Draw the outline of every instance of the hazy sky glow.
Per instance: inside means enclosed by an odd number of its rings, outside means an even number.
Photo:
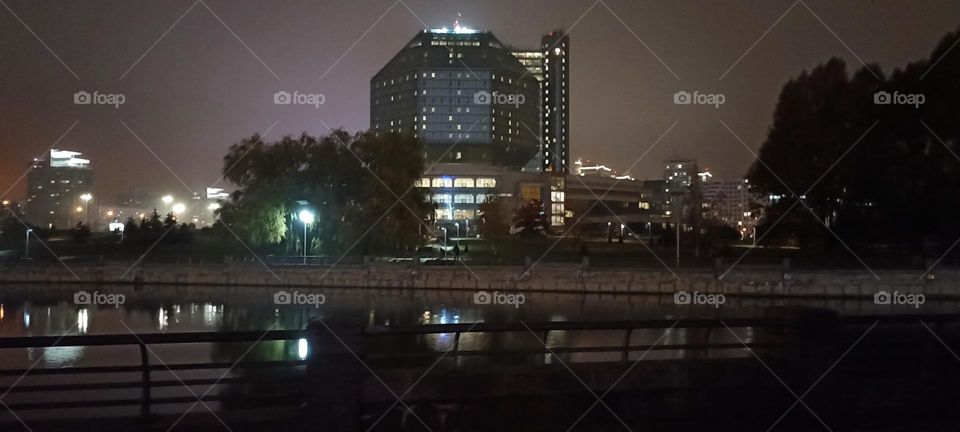
[[[572,156],[600,160],[622,171],[630,166],[675,122],[680,123],[630,172],[638,178],[659,178],[662,159],[676,155],[695,158],[723,179],[742,175],[753,156],[721,125],[721,120],[755,150],[764,137],[779,90],[786,80],[836,55],[845,59],[850,69],[860,66],[860,60],[880,64],[885,71],[925,57],[942,36],[960,25],[960,3],[953,1],[850,0],[722,1],[545,0],[541,1],[489,0],[249,1],[245,0],[83,1],[4,0],[6,7],[0,8],[0,133],[0,192],[6,191],[22,175],[30,159],[44,151],[69,129],[58,147],[84,152],[95,164],[99,194],[106,203],[135,183],[156,191],[187,192],[176,176],[197,191],[217,180],[226,148],[244,137],[271,128],[268,139],[303,132],[325,134],[327,125],[355,131],[369,127],[369,78],[422,28],[450,25],[459,11],[464,25],[493,31],[502,41],[520,46],[536,46],[542,33],[557,28],[571,29]],[[724,94],[727,102],[720,107],[673,105],[673,94],[679,90]],[[325,94],[322,106],[275,106],[272,95],[279,90]],[[126,100],[120,107],[73,104],[74,92],[122,93]],[[22,182],[9,194],[13,199],[22,197]]]

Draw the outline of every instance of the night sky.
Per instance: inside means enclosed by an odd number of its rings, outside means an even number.
[[[355,131],[369,127],[369,78],[424,26],[449,26],[460,12],[463,25],[493,31],[501,41],[521,47],[536,47],[542,33],[558,28],[571,29],[572,160],[581,157],[603,161],[621,171],[627,168],[676,122],[680,122],[630,173],[639,178],[659,178],[662,160],[676,155],[696,159],[721,179],[742,176],[753,157],[721,124],[721,119],[755,150],[764,138],[780,88],[789,78],[834,56],[843,57],[851,70],[863,61],[880,64],[885,71],[928,56],[937,41],[960,24],[960,2],[887,0],[723,1],[548,0],[427,1],[423,0],[317,1],[71,1],[1,0],[0,15],[0,194],[22,175],[30,159],[46,150],[69,129],[57,147],[85,152],[94,162],[100,199],[109,204],[115,195],[137,185],[143,189],[183,194],[187,189],[164,167],[164,163],[191,188],[198,191],[220,178],[221,158],[229,146],[244,137],[270,129],[267,139],[303,132],[325,134],[327,125]],[[279,90],[324,94],[327,102],[319,108],[273,105],[273,93]],[[673,94],[679,90],[725,94],[727,103],[719,107],[673,105]],[[118,109],[110,106],[74,105],[72,96],[78,91],[125,94],[126,102]],[[25,187],[22,181],[8,197],[21,198]]]

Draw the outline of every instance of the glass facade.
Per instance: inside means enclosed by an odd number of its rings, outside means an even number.
[[[490,177],[480,177],[464,176],[460,177],[444,176],[427,176],[416,182],[417,186],[426,189],[425,194],[429,201],[437,205],[435,216],[437,221],[466,220],[475,219],[480,205],[486,202],[493,196],[497,195],[497,179]]]

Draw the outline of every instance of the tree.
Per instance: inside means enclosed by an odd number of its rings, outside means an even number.
[[[949,243],[960,235],[960,227],[952,221],[960,208],[960,201],[954,193],[960,185],[960,163],[954,155],[960,146],[960,127],[956,119],[955,101],[960,99],[960,52],[950,51],[960,38],[959,30],[946,36],[925,60],[909,64],[885,77],[878,67],[869,65],[848,74],[843,60],[833,59],[791,80],[783,86],[775,111],[773,124],[748,175],[753,191],[770,200],[759,228],[766,241],[793,242],[808,248],[837,247],[836,235],[854,247],[892,246],[916,251],[931,243]],[[883,99],[884,93],[888,99],[900,95],[921,95],[927,102],[910,105]]]
[[[495,241],[502,239],[509,235],[510,227],[510,221],[508,212],[502,199],[498,197],[490,197],[478,207],[479,218],[478,225],[478,231],[482,237]]]
[[[522,236],[542,236],[546,234],[549,226],[549,222],[546,217],[542,203],[538,200],[531,200],[531,201],[517,209],[514,214],[514,227],[521,230],[518,234]]]
[[[364,251],[414,251],[421,239],[419,226],[433,210],[433,205],[424,202],[422,191],[414,187],[424,171],[422,142],[410,135],[361,133],[352,135],[342,130],[336,130],[321,138],[303,134],[298,138],[287,137],[267,144],[256,134],[231,147],[224,159],[223,177],[237,185],[237,190],[219,212],[220,222],[253,247],[268,248],[287,253],[297,250],[303,236],[290,234],[303,232],[296,214],[307,206],[316,214],[316,222],[308,229],[311,252],[340,253],[355,246]]]

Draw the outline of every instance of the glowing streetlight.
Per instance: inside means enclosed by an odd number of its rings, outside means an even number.
[[[84,202],[84,221],[89,227],[89,204],[90,200],[94,197],[89,193],[85,193],[80,195],[80,199]],[[78,207],[78,212],[81,211]]]
[[[182,203],[176,203],[178,204],[174,204],[172,208],[173,212],[177,215],[179,215],[185,212],[186,210],[186,206]]]
[[[306,265],[307,261],[307,253],[308,249],[307,240],[307,233],[308,225],[315,223],[315,215],[311,210],[304,209],[299,212],[298,217],[300,221],[304,223],[304,231],[303,254],[303,264]]]
[[[213,211],[219,210],[221,207],[222,206],[218,203],[212,203],[207,206],[208,210]]]
[[[172,196],[168,195],[161,197],[162,202],[166,205],[170,205],[174,200],[174,198]]]
[[[28,228],[26,231],[25,248],[25,257],[28,258],[30,257],[30,236],[32,232],[33,234],[33,229]]]

